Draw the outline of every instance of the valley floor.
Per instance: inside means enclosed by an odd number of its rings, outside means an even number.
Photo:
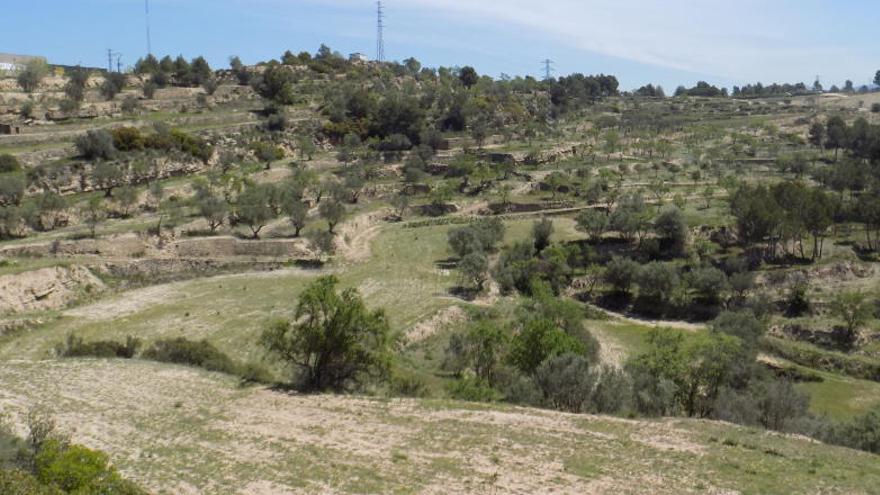
[[[260,388],[241,388],[233,378],[198,370],[140,361],[98,360],[8,361],[0,364],[4,387],[0,392],[0,405],[20,427],[27,410],[36,403],[49,409],[77,442],[109,452],[122,473],[157,493],[192,494],[397,493],[875,493],[880,481],[880,464],[874,455],[822,445],[812,441],[718,423],[690,420],[636,421],[494,405],[479,405],[433,400],[385,399],[318,395],[302,396]]]

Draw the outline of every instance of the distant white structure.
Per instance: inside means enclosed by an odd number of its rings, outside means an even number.
[[[0,53],[0,71],[13,72],[20,70],[29,62],[36,59],[47,60],[43,57]]]
[[[354,53],[350,54],[349,59],[350,62],[361,63],[368,63],[369,61],[369,57],[365,54],[361,53],[357,52],[359,53]]]

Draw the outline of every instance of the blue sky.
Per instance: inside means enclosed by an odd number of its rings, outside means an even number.
[[[541,75],[540,59],[553,58],[558,75],[574,72],[616,74],[626,90],[649,82],[660,83],[670,91],[679,84],[692,85],[698,78],[728,86],[750,82],[810,82],[819,74],[826,87],[850,78],[858,85],[867,83],[880,67],[880,4],[875,0],[650,0],[387,0],[386,58],[400,60],[413,55],[427,65],[472,65],[488,75]],[[153,52],[159,54],[205,55],[214,66],[225,66],[230,55],[237,54],[247,63],[279,57],[285,49],[315,51],[322,41],[345,54],[358,51],[375,54],[375,1],[364,0],[151,0]],[[11,0],[4,6],[0,52],[44,55],[56,63],[105,66],[107,47],[123,53],[123,63],[130,63],[146,52],[144,0]]]

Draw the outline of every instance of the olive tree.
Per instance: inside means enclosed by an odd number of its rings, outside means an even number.
[[[261,344],[295,369],[297,380],[303,389],[309,391],[347,391],[355,389],[369,379],[386,379],[391,367],[394,340],[384,311],[380,309],[369,311],[356,289],[337,290],[338,280],[334,275],[320,278],[307,287],[300,297],[292,319],[276,322],[262,333]]]

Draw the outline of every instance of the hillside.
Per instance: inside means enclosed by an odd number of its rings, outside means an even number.
[[[691,420],[639,421],[449,401],[327,396],[303,396],[259,388],[239,388],[234,380],[221,375],[139,361],[69,360],[65,361],[5,362],[0,367],[5,386],[0,393],[0,406],[20,419],[31,403],[47,406],[79,443],[106,451],[124,474],[157,493],[253,494],[322,493],[821,493],[874,493],[880,481],[880,464],[873,455],[823,445],[807,440],[719,423]]]

